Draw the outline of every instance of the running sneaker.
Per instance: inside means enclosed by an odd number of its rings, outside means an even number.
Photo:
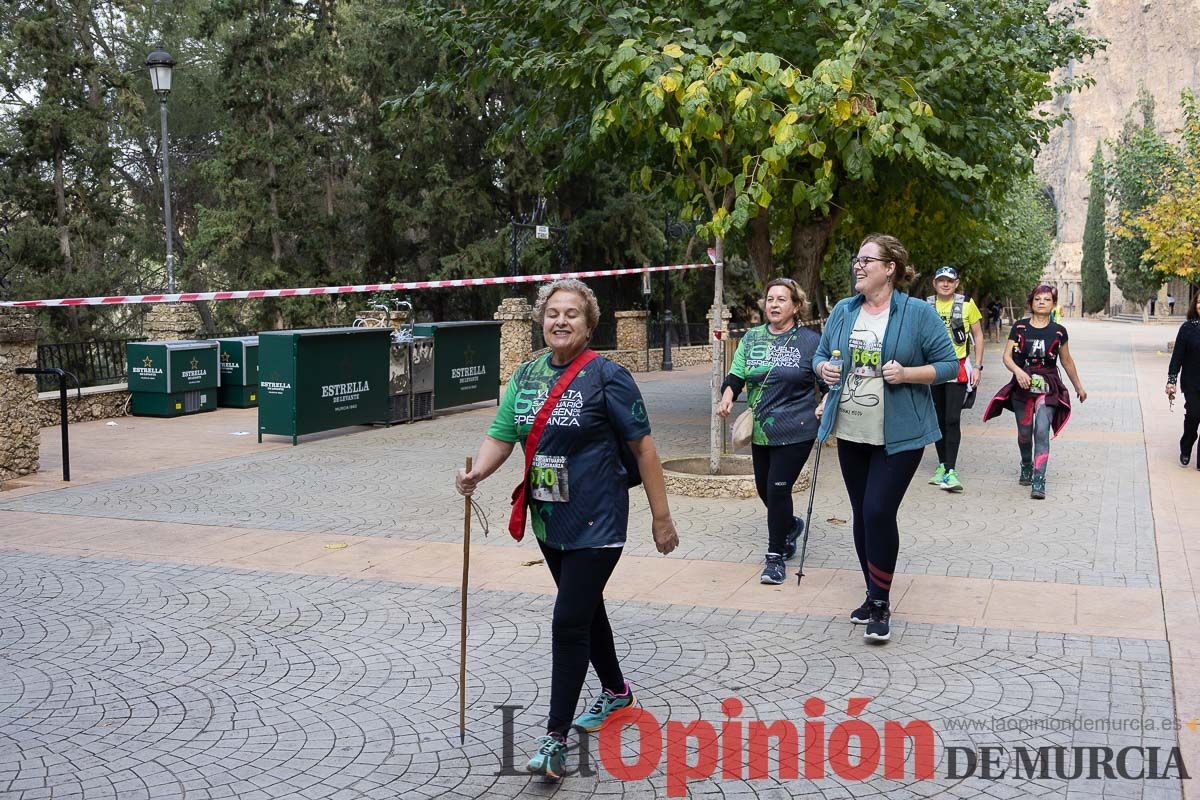
[[[870,615],[863,638],[868,641],[888,641],[890,637],[890,610],[888,601],[880,600],[869,600],[870,610]]]
[[[796,543],[802,534],[804,529],[804,521],[798,517],[793,517],[794,523],[793,528],[786,539],[784,549],[784,559],[789,560],[795,556],[797,551]]]
[[[786,569],[783,555],[769,553],[766,557],[766,562],[760,578],[760,584],[778,585],[783,583],[786,576]]]
[[[960,493],[964,491],[964,487],[958,478],[956,470],[952,469],[946,471],[943,479],[940,485],[941,489],[954,493]]]
[[[944,464],[940,463],[939,464],[933,475],[928,482],[931,485],[938,485],[942,483],[946,472]]]
[[[1019,481],[1019,485],[1026,486],[1031,485],[1033,477],[1033,467],[1032,463],[1026,464],[1022,463],[1021,467]]]
[[[636,706],[636,698],[627,680],[624,685],[624,693],[619,695],[614,694],[607,689],[603,689],[597,698],[586,711],[574,720],[574,726],[581,728],[589,732],[593,732],[599,730],[611,714],[625,708],[631,708]]]
[[[1186,467],[1190,464],[1190,452],[1185,453],[1181,453],[1179,459],[1181,466]]]
[[[1044,477],[1034,477],[1032,481],[1032,486],[1030,495],[1031,499],[1041,500],[1046,498],[1046,486]]]
[[[869,595],[862,605],[850,612],[850,619],[853,624],[867,624],[870,620],[870,612],[871,608]]]
[[[543,775],[555,781],[565,775],[567,746],[564,740],[553,734],[548,734],[538,738],[535,742],[535,751],[527,765],[528,773]]]

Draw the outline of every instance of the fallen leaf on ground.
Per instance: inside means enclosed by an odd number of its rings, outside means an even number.
[[[522,562],[522,566],[527,567],[538,565],[544,563],[544,559],[537,559],[529,561]]]
[[[846,524],[846,520],[841,519],[834,517],[827,518],[827,522],[834,524]]]

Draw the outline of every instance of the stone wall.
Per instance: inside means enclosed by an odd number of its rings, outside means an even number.
[[[191,304],[154,304],[145,317],[144,329],[147,338],[153,341],[176,341],[194,338],[204,327],[199,313]]]
[[[33,313],[25,309],[0,308],[0,432],[0,482],[19,476],[35,473],[38,468],[40,437],[36,406],[37,389],[35,376],[17,376],[14,371],[18,368],[37,366],[37,331]]]
[[[68,417],[70,424],[128,416],[130,395],[125,383],[84,388],[80,398],[73,388],[68,392]],[[37,399],[37,412],[40,428],[60,425],[60,408],[58,391],[39,393]]]
[[[500,378],[502,390],[519,364],[532,358],[532,325],[533,309],[523,297],[504,298],[493,316],[494,319],[502,322],[501,329]]]
[[[684,347],[672,347],[672,362],[675,369],[711,364],[711,347],[707,345]],[[604,350],[598,352],[608,359],[625,367],[631,372],[646,372],[646,350]],[[660,371],[662,362],[662,348],[651,348],[649,352],[649,371]]]
[[[648,312],[644,310],[616,311],[614,315],[616,322],[616,350],[644,350],[647,342],[647,326]]]

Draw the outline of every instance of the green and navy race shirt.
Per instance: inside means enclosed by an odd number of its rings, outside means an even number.
[[[811,363],[820,339],[815,331],[799,326],[780,334],[772,334],[766,324],[748,330],[736,349],[730,373],[746,382],[748,389],[747,402],[753,409],[754,424],[752,444],[775,446],[814,440],[818,427],[815,412],[819,387]]]
[[[582,369],[564,393],[543,431],[529,476],[529,515],[536,537],[549,546],[563,550],[621,546],[625,543],[628,520],[628,476],[621,462],[617,436],[628,442],[649,435],[651,431],[641,393],[628,370],[599,356]],[[538,412],[565,367],[554,366],[549,353],[519,366],[512,377],[487,435],[502,442],[524,444]]]

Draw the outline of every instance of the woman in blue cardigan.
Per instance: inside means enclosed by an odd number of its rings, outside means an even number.
[[[831,412],[822,411],[818,440],[824,442],[832,432],[837,436],[840,466],[853,511],[854,542],[867,589],[867,600],[850,614],[852,623],[866,625],[864,636],[869,641],[887,641],[890,637],[889,593],[899,548],[897,510],[922,458],[924,447],[942,437],[929,385],[956,379],[959,362],[941,319],[932,306],[898,290],[913,278],[906,250],[896,237],[873,233],[864,239],[853,262],[856,295],[839,302],[830,314],[812,364],[815,372],[832,389],[826,399]],[[828,363],[833,351],[839,351],[844,362],[840,369]]]

